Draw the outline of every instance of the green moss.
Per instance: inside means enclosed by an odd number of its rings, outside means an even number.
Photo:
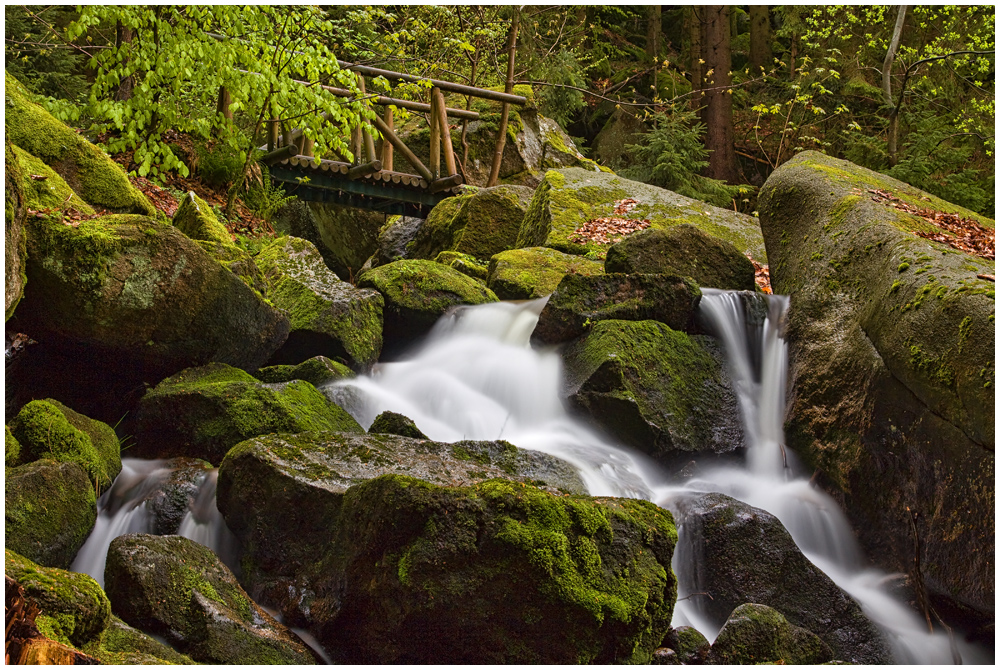
[[[456,251],[441,251],[434,260],[438,263],[445,265],[475,279],[486,282],[488,275],[488,263],[479,259],[474,256]]]
[[[429,439],[416,425],[413,421],[406,416],[389,411],[384,411],[377,416],[368,431],[371,434],[390,434],[424,440]]]
[[[487,282],[489,287],[502,299],[533,299],[543,297],[552,293],[566,274],[576,274],[591,276],[604,274],[604,264],[599,261],[590,260],[579,256],[567,254],[545,247],[531,247],[502,252],[491,258]]]
[[[157,641],[145,634],[127,625],[119,618],[112,616],[110,624],[99,639],[82,648],[84,652],[108,665],[188,664],[195,664],[190,658]]]
[[[901,262],[897,269],[900,274],[910,268],[909,263],[905,262]]]
[[[174,215],[172,224],[191,239],[215,242],[227,245],[233,245],[233,236],[218,219],[210,206],[193,192],[189,191],[182,201]]]
[[[947,387],[953,386],[955,379],[955,372],[945,361],[938,357],[925,353],[919,345],[913,344],[909,346],[910,365],[928,379]]]
[[[21,445],[11,432],[9,426],[5,425],[5,467],[13,467],[21,463]]]
[[[439,315],[455,304],[481,304],[498,300],[494,293],[473,279],[446,266],[426,260],[401,260],[370,270],[362,275],[358,286],[374,288],[384,295],[388,303],[420,312]]]
[[[82,214],[91,215],[95,213],[94,209],[73,192],[60,175],[39,159],[19,147],[13,146],[14,151],[24,173],[27,199],[26,206],[32,210],[75,210]]]
[[[350,378],[354,376],[353,371],[346,366],[323,356],[316,356],[296,365],[281,365],[262,368],[253,375],[258,379],[266,383],[282,383],[297,379],[305,381],[317,387],[337,380]]]

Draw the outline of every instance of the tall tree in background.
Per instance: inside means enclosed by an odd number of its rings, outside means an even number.
[[[763,70],[770,68],[773,57],[771,45],[771,34],[769,10],[767,5],[749,5],[750,31],[750,49],[749,58],[752,75],[756,76]]]
[[[738,179],[736,165],[732,105],[732,93],[730,11],[729,6],[707,6],[702,8],[705,14],[705,82],[705,98],[706,102],[705,123],[707,131],[706,148],[710,151],[707,177],[735,184]]]

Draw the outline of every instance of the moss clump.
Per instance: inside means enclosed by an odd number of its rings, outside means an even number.
[[[137,451],[150,456],[169,457],[184,455],[202,458],[216,464],[220,463],[228,450],[238,443],[251,437],[271,433],[295,433],[312,430],[328,430],[360,433],[365,432],[350,415],[330,401],[311,384],[300,379],[281,384],[265,385],[247,373],[223,364],[215,363],[186,370],[166,379],[145,395],[140,404],[136,428]]]
[[[900,273],[901,273],[905,271],[910,267],[909,263],[905,262],[901,262],[896,270]]]
[[[195,664],[193,660],[130,626],[116,616],[112,615],[110,623],[99,639],[85,646],[82,650],[107,665]]]
[[[833,651],[817,635],[803,628],[791,625],[779,611],[765,605],[744,604],[734,610],[712,645],[708,660],[712,664],[753,664],[772,663],[792,665],[825,663],[833,659]]]
[[[60,175],[39,159],[15,145],[14,150],[20,163],[25,182],[28,208],[34,210],[56,210],[63,211],[71,209],[83,214],[91,215],[95,213],[94,209],[73,192]]]
[[[21,462],[21,445],[11,432],[9,426],[5,425],[5,467],[13,467]]]
[[[173,218],[172,224],[193,240],[201,240],[233,245],[233,237],[225,227],[218,219],[209,205],[191,190],[184,197]]]
[[[353,371],[346,366],[323,356],[316,356],[296,365],[279,365],[262,368],[253,374],[256,378],[265,383],[271,384],[288,382],[296,379],[308,382],[316,387],[338,380],[354,377]]]
[[[5,129],[9,139],[50,166],[65,179],[71,189],[90,205],[115,211],[155,216],[156,210],[139,190],[131,184],[123,170],[103,152],[55,118],[40,106],[31,101],[29,92],[12,76],[5,74],[5,92],[6,106]]]
[[[472,255],[454,251],[443,251],[434,258],[435,262],[445,265],[475,279],[485,282],[488,276],[488,264]]]
[[[21,462],[45,458],[63,462],[74,462],[80,464],[98,491],[108,490],[121,469],[120,446],[119,441],[112,428],[101,422],[90,419],[72,410],[55,400],[49,399],[33,401],[24,406],[11,423],[11,432],[23,448]]]
[[[601,262],[543,247],[530,247],[502,252],[492,257],[490,261],[487,285],[502,299],[509,300],[541,298],[552,293],[564,277],[571,274],[589,276],[604,274],[604,267]]]
[[[368,431],[371,434],[391,434],[418,439],[429,439],[416,425],[412,420],[403,415],[389,411],[384,411],[377,416]]]
[[[108,625],[111,615],[111,605],[98,583],[91,576],[54,568],[45,568],[8,549],[5,553],[5,574],[15,580],[24,588],[27,598],[37,603],[42,614],[52,618],[51,625],[59,637],[49,636],[57,640],[61,637],[74,647],[81,647],[99,636]]]
[[[5,302],[5,320],[9,320],[22,297],[27,278],[26,273],[27,255],[25,226],[29,188],[27,178],[14,150],[12,143],[8,139],[5,143]]]

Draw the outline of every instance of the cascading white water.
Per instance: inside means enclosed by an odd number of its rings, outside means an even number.
[[[703,470],[682,488],[667,484],[669,474],[645,456],[610,442],[569,415],[563,406],[561,361],[555,352],[531,350],[528,338],[547,299],[518,303],[498,303],[462,309],[438,323],[426,342],[405,361],[377,365],[371,375],[335,383],[324,390],[367,428],[381,411],[389,410],[409,416],[427,436],[438,441],[505,439],[520,447],[542,451],[564,459],[577,468],[592,495],[643,497],[666,507],[678,493],[718,491],[768,511],[782,521],[804,554],[856,599],[890,639],[897,663],[952,663],[953,655],[949,640],[942,632],[931,636],[914,612],[885,593],[886,574],[863,568],[862,557],[845,518],[835,502],[797,474],[795,457],[782,446],[787,346],[780,331],[789,305],[786,297],[770,296],[766,317],[761,324],[747,324],[740,298],[736,293],[703,289],[702,312],[724,342],[750,445],[747,468],[719,467]],[[689,622],[713,640],[719,630],[699,616],[688,600],[675,607],[675,625]],[[959,642],[967,662],[981,651]],[[684,553],[681,542],[674,561],[697,559]]]

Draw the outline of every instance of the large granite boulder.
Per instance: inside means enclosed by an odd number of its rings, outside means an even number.
[[[17,164],[14,169],[21,173],[12,176],[19,179],[23,185],[28,209],[36,211],[66,211],[71,210],[81,214],[92,215],[96,212],[75,193],[58,173],[38,158],[21,148],[13,144],[13,151],[17,159]]]
[[[557,344],[577,338],[595,324],[605,320],[627,320],[632,321],[657,320],[675,330],[688,331],[693,325],[702,291],[690,279],[676,275],[632,274],[605,274],[588,276],[569,273],[562,279],[540,314],[537,325],[532,334],[533,341],[545,344]]]
[[[364,369],[377,361],[382,345],[382,298],[378,291],[359,289],[340,279],[327,268],[315,246],[307,240],[294,237],[281,237],[263,249],[254,259],[268,283],[267,295],[272,304],[287,314],[291,325],[288,339],[270,361],[271,365],[300,363],[313,356],[324,355],[342,359],[353,368]]]
[[[757,219],[682,196],[670,191],[603,172],[592,172],[578,167],[548,171],[535,193],[523,222],[517,243],[518,247],[548,246],[568,253],[583,254],[590,252],[601,253],[607,250],[606,245],[587,240],[577,241],[576,230],[591,220],[615,216],[616,203],[629,199],[636,200],[634,207],[622,218],[648,220],[652,228],[666,229],[679,224],[690,224],[713,236],[731,242],[741,253],[748,254],[760,262],[766,262],[765,250]]]
[[[27,227],[29,260],[27,266],[28,285],[15,319],[18,328],[40,342],[90,359],[101,357],[106,367],[123,368],[151,383],[181,368],[216,361],[255,370],[286,340],[289,321],[175,227],[137,215],[113,215],[69,225],[54,217],[31,220]]]
[[[19,464],[41,459],[48,459],[60,462],[76,462],[82,467],[97,490],[107,490],[121,470],[120,443],[113,429],[100,421],[96,421],[76,412],[54,399],[32,401],[24,406],[11,423],[10,430],[20,447]]]
[[[540,298],[551,294],[566,275],[573,274],[589,276],[604,274],[604,268],[601,262],[543,247],[532,247],[510,250],[494,255],[490,260],[487,282],[488,287],[504,300],[519,300]]]
[[[659,274],[668,273],[691,277],[699,286],[730,290],[755,291],[755,270],[753,264],[731,243],[708,234],[691,224],[680,224],[665,230],[650,228],[629,235],[608,249],[604,270],[609,273],[640,273]]]
[[[358,286],[362,288],[372,288],[381,293],[385,301],[383,337],[387,354],[397,353],[430,331],[435,322],[450,309],[459,305],[474,305],[497,301],[496,295],[479,282],[451,268],[433,261],[415,259],[398,261],[366,271],[360,278]]]
[[[353,418],[306,381],[298,380],[275,384],[265,384],[243,371],[220,363],[181,371],[164,380],[142,398],[136,423],[135,452],[145,457],[167,457],[188,456],[219,464],[231,447],[248,438],[269,433],[295,433],[312,430],[329,430],[362,433],[362,429]]]
[[[377,251],[380,230],[386,223],[386,214],[348,207],[342,207],[323,202],[308,202],[292,200],[278,211],[274,218],[273,225],[278,232],[307,240],[316,247],[329,269],[345,282],[353,282],[370,256]]]
[[[788,445],[822,474],[819,481],[841,501],[867,553],[887,571],[913,572],[914,523],[922,548],[920,571],[937,610],[970,614],[964,626],[992,625],[995,603],[995,531],[994,510],[995,368],[995,262],[920,237],[915,232],[951,238],[953,233],[931,224],[929,219],[967,218],[992,232],[995,222],[879,174],[814,152],[803,152],[774,172],[761,191],[759,206],[774,290],[791,297],[788,328],[790,355]]]
[[[790,624],[780,612],[765,605],[748,603],[738,607],[733,611],[712,645],[706,662],[715,665],[750,665],[770,663],[789,665],[815,665],[833,660],[832,649],[815,634],[804,628]]]
[[[732,454],[745,445],[739,405],[724,366],[724,356],[720,346],[713,338],[676,331],[657,321],[627,321],[610,320],[597,322],[584,337],[566,346],[562,353],[566,372],[567,393],[571,404],[587,420],[626,444],[652,455],[662,462],[680,467],[696,455],[701,458]]]
[[[769,513],[719,493],[691,494],[676,500],[672,505],[686,545],[685,554],[699,558],[677,569],[690,571],[689,589],[693,592],[709,593],[711,597],[696,600],[702,615],[719,625],[725,622],[737,607],[746,603],[766,605],[777,610],[792,624],[814,632],[832,649],[836,659],[853,663],[874,664],[891,662],[891,652],[881,632],[862,612],[861,606],[804,556],[780,521]]]
[[[82,199],[94,207],[115,212],[140,214],[154,216],[157,212],[147,199],[129,180],[123,169],[102,151],[31,100],[31,95],[24,86],[9,74],[5,74],[5,132],[8,139],[54,169]]]
[[[310,610],[312,577],[302,572],[312,566],[331,541],[335,518],[348,487],[384,474],[409,475],[440,485],[471,485],[492,477],[508,477],[520,482],[536,482],[577,494],[587,491],[573,468],[559,459],[533,451],[520,450],[506,442],[461,442],[449,444],[388,434],[353,435],[345,433],[324,432],[293,435],[268,435],[247,440],[230,451],[220,468],[217,502],[231,530],[238,536],[245,551],[243,582],[257,595],[277,606],[293,625],[304,625]]]
[[[59,568],[68,568],[77,552],[84,543],[94,526],[97,516],[95,490],[83,468],[78,463],[70,462],[59,463],[45,459],[5,470],[5,547],[43,566]]]
[[[180,536],[158,536],[142,534],[127,534],[113,540],[108,551],[105,580],[113,611],[127,623],[141,630],[160,636],[196,661],[214,664],[315,664],[314,654],[303,642],[250,599],[231,572],[208,548]]]

